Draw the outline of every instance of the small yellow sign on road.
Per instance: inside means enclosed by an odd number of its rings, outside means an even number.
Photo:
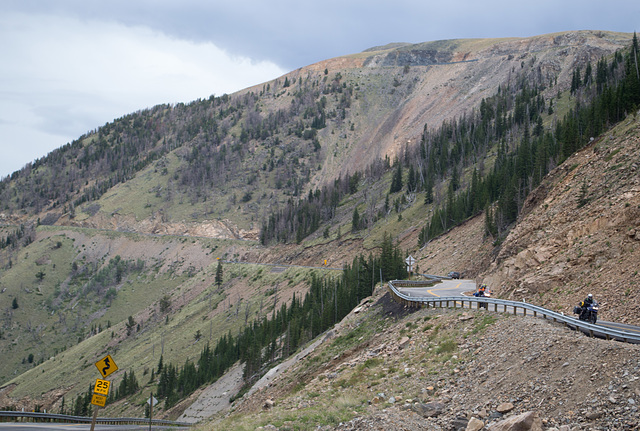
[[[103,378],[105,378],[112,373],[119,369],[118,368],[115,362],[109,354],[107,356],[100,360],[95,363],[96,368],[97,367]]]
[[[107,398],[106,396],[95,394],[93,394],[92,397],[91,404],[101,407],[105,407]]]
[[[107,396],[109,391],[110,385],[110,381],[107,380],[97,379],[94,388],[94,392],[100,394]]]

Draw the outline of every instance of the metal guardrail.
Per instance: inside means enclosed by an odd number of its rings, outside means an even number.
[[[24,418],[31,422],[61,422],[88,423],[92,423],[92,417],[45,413],[37,412],[0,411],[0,422],[6,422],[10,419]],[[98,417],[95,423],[103,424],[120,425],[124,424],[127,425],[131,424],[136,425],[148,425],[150,421],[146,418],[102,418]],[[171,421],[159,419],[151,419],[151,425],[185,427],[191,427],[194,425],[188,423]]]
[[[570,327],[581,330],[590,336],[616,340],[629,343],[640,344],[640,335],[625,331],[610,328],[585,322],[570,316],[555,312],[529,303],[505,300],[487,297],[471,297],[463,296],[441,297],[421,297],[406,295],[398,290],[397,286],[411,287],[428,286],[427,282],[412,282],[404,280],[394,280],[388,282],[388,288],[394,299],[411,307],[443,307],[464,308],[465,303],[469,303],[469,308],[472,308],[471,303],[486,304],[489,309],[489,304],[493,304],[494,311],[498,312],[498,307],[502,306],[502,311],[506,313],[510,307],[515,315],[518,309],[522,309],[525,316],[530,311],[536,318],[539,314],[544,318],[563,323]]]

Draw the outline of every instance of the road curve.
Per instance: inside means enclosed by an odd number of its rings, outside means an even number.
[[[476,290],[476,283],[472,280],[443,279],[441,282],[429,287],[409,287],[399,286],[398,289],[403,293],[409,296],[422,297],[434,297],[457,296],[463,296],[465,292],[471,292]]]
[[[409,297],[423,298],[436,297],[446,297],[465,296],[465,293],[476,291],[477,287],[476,283],[472,280],[443,279],[431,287],[417,287],[397,286],[398,290]],[[614,322],[599,320],[597,324],[606,327],[617,330],[625,331],[637,334],[640,334],[640,326],[630,325]]]

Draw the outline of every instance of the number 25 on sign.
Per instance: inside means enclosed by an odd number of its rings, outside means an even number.
[[[110,381],[106,380],[97,379],[94,388],[94,392],[98,394],[107,395],[108,395],[110,385]]]

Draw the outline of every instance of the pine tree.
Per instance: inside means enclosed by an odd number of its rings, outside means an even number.
[[[409,171],[407,182],[407,189],[409,192],[413,192],[416,190],[417,184],[417,179],[414,167],[411,164]]]
[[[361,221],[360,220],[360,216],[357,207],[354,210],[352,220],[352,232],[355,232],[359,230]]]
[[[158,363],[157,368],[157,374],[160,374],[163,370],[163,355],[161,355],[161,356]]]
[[[425,186],[425,205],[428,205],[434,202],[433,188],[434,184],[433,176],[429,175],[427,178]]]
[[[460,187],[461,183],[460,176],[457,164],[454,164],[452,168],[450,187],[454,192],[458,190]]]
[[[578,208],[582,207],[588,203],[589,201],[589,191],[586,179],[584,179],[581,187],[580,192],[578,199]]]
[[[218,262],[215,277],[215,283],[219,290],[223,282],[223,271],[222,264],[220,260],[218,260]]]
[[[393,176],[390,188],[390,193],[394,193],[398,192],[402,189],[403,185],[402,174],[402,166],[399,160],[396,159],[396,169]]]

